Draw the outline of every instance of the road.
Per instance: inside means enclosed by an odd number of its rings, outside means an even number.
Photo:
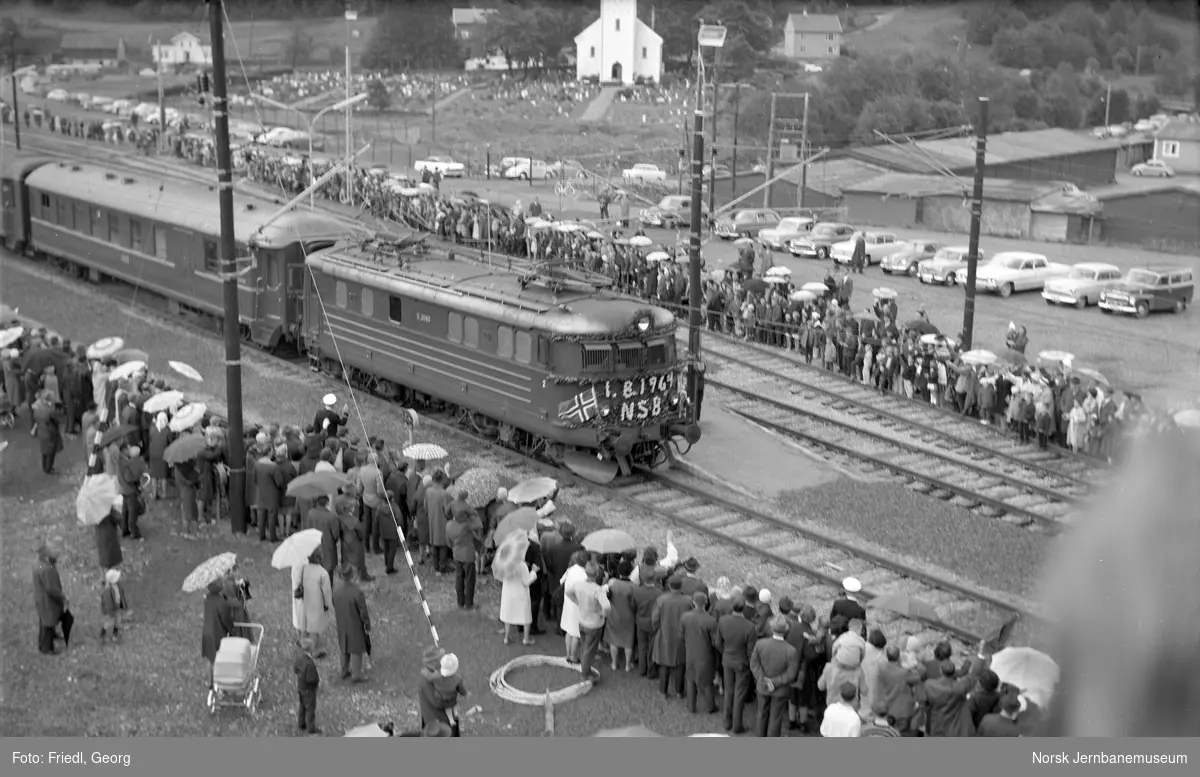
[[[1101,371],[1117,386],[1142,393],[1149,401],[1172,405],[1194,403],[1200,383],[1200,314],[1193,308],[1181,316],[1160,313],[1144,320],[1107,316],[1095,308],[1085,311],[1048,307],[1037,293],[1026,293],[1003,300],[994,296],[980,296],[977,301],[974,345],[1002,353],[1005,333],[1011,320],[1029,329],[1031,355],[1046,349],[1063,349],[1076,355],[1079,364],[1087,364]],[[870,307],[870,289],[883,284],[898,291],[901,319],[912,318],[920,305],[925,307],[932,321],[948,333],[955,334],[962,328],[964,294],[962,289],[925,286],[910,278],[885,276],[875,266],[856,279],[853,305],[860,309]],[[1198,259],[1151,251],[1103,246],[1084,246],[984,237],[980,248],[989,254],[1015,249],[1039,251],[1060,262],[1107,261],[1126,268],[1151,264],[1187,264],[1200,271]],[[588,197],[558,200],[549,184],[501,180],[451,179],[442,184],[447,191],[469,189],[486,198],[509,205],[538,197],[544,206],[568,218],[597,218],[598,206]],[[136,155],[138,166],[156,164],[171,174],[194,176],[213,174],[199,169],[138,156],[124,146],[103,146],[35,131],[22,135],[26,146],[83,155],[99,163]],[[790,268],[797,283],[822,279],[829,264],[775,253],[775,263]],[[705,243],[703,254],[709,268],[729,267],[736,258],[736,248],[730,243],[713,238]],[[902,239],[928,238],[952,245],[966,245],[968,236],[893,230]],[[687,239],[687,234],[653,228],[646,232],[657,244]]]

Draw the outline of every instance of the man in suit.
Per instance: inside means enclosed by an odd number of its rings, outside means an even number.
[[[862,604],[857,601],[856,596],[863,589],[860,581],[853,577],[843,579],[843,596],[835,601],[831,609],[830,620],[840,615],[848,622],[856,620],[863,624],[864,631],[859,635],[866,639],[865,631],[866,611]]]
[[[355,572],[352,566],[344,565],[340,572],[340,582],[333,588],[332,597],[341,661],[341,680],[350,679],[357,684],[367,679],[363,672],[363,654],[369,652],[369,634],[371,630],[371,621],[364,593],[354,582]]]
[[[304,518],[303,527],[316,529],[322,532],[321,551],[321,564],[333,580],[333,571],[338,567],[338,544],[342,537],[342,525],[338,517],[329,508],[329,496],[324,494],[317,497],[314,501],[314,506]]]
[[[888,645],[885,650],[886,662],[880,666],[877,678],[877,690],[875,701],[887,703],[887,715],[894,720],[894,727],[904,736],[914,736],[915,732],[911,732],[910,723],[916,708],[915,689],[919,686],[921,681],[917,672],[903,667],[900,662],[900,648],[895,645]]]
[[[652,655],[652,647],[654,639],[654,631],[652,616],[658,599],[666,595],[657,584],[657,578],[652,575],[640,580],[639,584],[635,586],[632,593],[636,635],[637,658],[639,675],[653,679],[657,677],[657,669],[653,666]]]
[[[698,592],[704,593],[707,597],[709,593],[709,589],[702,579],[698,577],[697,573],[700,567],[699,562],[694,558],[688,558],[683,564],[685,572],[683,578],[681,592],[688,596],[692,596]]]
[[[575,526],[568,521],[563,521],[559,528],[561,541],[554,543],[543,542],[543,549],[547,570],[547,592],[552,595],[543,598],[543,613],[547,624],[558,623],[563,595],[560,583],[563,576],[571,566],[570,559],[573,554],[584,549],[576,540]],[[561,633],[561,628],[556,629]]]
[[[978,660],[973,662],[969,673],[961,676],[951,660],[947,659],[940,666],[940,678],[925,680],[924,687],[927,709],[928,737],[966,737],[975,735],[975,729],[967,704],[967,698],[986,662],[986,657],[981,652]]]
[[[734,612],[722,616],[717,624],[714,642],[721,655],[723,670],[724,706],[724,729],[738,735],[744,732],[743,713],[749,696],[751,679],[750,666],[750,657],[757,641],[757,634],[753,623],[744,616],[745,604],[740,596],[734,596],[732,606]]]
[[[1000,707],[998,711],[984,716],[979,725],[975,736],[984,737],[1019,737],[1020,734],[1016,719],[1020,711],[1020,702],[1019,697],[1016,693],[1006,695],[1000,699]]]
[[[67,607],[67,600],[63,592],[61,580],[56,564],[58,553],[53,548],[43,545],[38,551],[38,564],[33,573],[35,604],[39,619],[38,650],[45,655],[55,654],[54,644],[57,627]]]
[[[346,425],[348,418],[348,413],[338,413],[334,410],[337,400],[335,395],[331,393],[324,396],[322,409],[315,414],[313,425],[313,432],[318,435],[324,433],[331,438],[336,438],[340,427]]]
[[[781,737],[784,723],[787,717],[788,701],[791,694],[791,686],[798,674],[800,659],[796,650],[784,640],[788,627],[787,618],[777,615],[770,623],[771,637],[758,640],[751,654],[750,667],[756,683],[759,697],[758,709],[757,734],[761,737]]]
[[[705,592],[697,591],[692,594],[693,609],[680,618],[680,635],[684,646],[685,664],[685,687],[689,712],[696,714],[698,697],[705,714],[715,713],[717,709],[714,699],[716,620],[708,611],[708,596]]]
[[[853,291],[853,280],[851,279],[849,270],[844,270],[837,291],[837,297],[840,307],[844,310],[848,310]]]
[[[660,692],[669,699],[672,687],[679,696],[684,696],[684,655],[680,624],[682,617],[693,607],[693,600],[681,593],[682,578],[673,577],[668,580],[668,592],[655,603],[651,617],[654,638],[652,659],[659,667]]]

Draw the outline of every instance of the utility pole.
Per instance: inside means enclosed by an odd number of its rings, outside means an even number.
[[[346,198],[349,205],[354,206],[354,188],[352,137],[352,127],[353,105],[348,103],[346,107],[345,126],[346,146],[345,150],[346,172]],[[357,11],[347,7],[344,13],[346,24],[345,69],[345,100],[349,101],[351,97],[351,50],[350,46],[351,34],[351,23],[357,19]]]
[[[734,85],[735,90],[734,97],[733,139],[731,157],[731,196],[736,198],[737,192],[737,155],[738,133],[738,121],[740,109],[740,81]]]
[[[16,151],[21,151],[21,135],[20,131],[21,119],[18,98],[19,90],[17,72],[18,63],[16,45],[16,32],[13,28],[9,38],[11,62],[12,106],[14,121],[14,134]]]
[[[715,212],[715,172],[717,152],[717,128],[720,84],[719,77],[719,61],[720,49],[715,49],[713,59],[713,75],[710,139],[709,195],[708,200],[709,211],[710,215]]]
[[[166,137],[167,125],[164,86],[163,59],[163,53],[160,39],[156,40],[156,44],[154,50],[157,54],[156,70],[158,95],[160,126],[159,137],[159,149],[160,153],[164,151],[166,147]]]
[[[806,92],[804,96],[804,105],[802,123],[802,130],[800,154],[801,159],[807,159],[808,151],[809,104],[810,103],[809,94]],[[801,169],[801,176],[798,197],[798,204],[802,209],[805,205],[805,201],[807,184],[807,162],[805,162]]]
[[[1111,104],[1112,86],[1110,82],[1106,82],[1107,88],[1105,102],[1105,114],[1104,125],[1106,132],[1108,127],[1110,126],[1110,119],[1111,113],[1110,108]]]
[[[986,162],[986,149],[989,97],[979,97],[979,117],[976,130],[976,152],[967,266],[967,282],[965,292],[963,334],[961,346],[963,351],[971,350],[972,345],[976,295],[976,285],[983,200],[983,193]]]
[[[771,101],[768,141],[767,148],[766,175],[766,180],[770,181],[774,176],[775,127],[776,123],[778,94],[772,92]],[[772,187],[768,186],[764,191],[763,204],[764,208],[771,208],[771,195]]]
[[[224,0],[208,0],[213,74],[211,85],[215,135],[220,213],[220,247],[224,301],[224,334],[228,415],[229,493],[232,531],[236,534],[245,534],[248,527],[245,498],[246,460],[244,441],[240,348],[239,279],[236,251],[232,173],[223,33]]]

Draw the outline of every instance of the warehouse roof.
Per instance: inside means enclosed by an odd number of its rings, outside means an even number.
[[[872,179],[844,187],[843,192],[878,194],[891,197],[921,197],[938,196],[969,197],[972,190],[972,181],[966,178],[954,179],[947,176],[889,172]],[[989,200],[998,201],[1031,202],[1047,195],[1061,190],[1063,184],[1002,179],[986,179],[984,187],[984,197]]]
[[[888,172],[885,168],[856,159],[844,158],[843,159],[823,160],[809,165],[806,182],[806,188],[835,198],[840,197],[844,188],[868,181]],[[788,175],[788,180],[799,183],[800,171],[798,170]]]

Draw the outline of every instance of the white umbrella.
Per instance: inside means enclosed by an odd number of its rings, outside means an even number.
[[[125,380],[146,369],[146,364],[144,361],[136,360],[119,365],[108,373],[107,377],[109,381],[116,381]]]
[[[1176,424],[1179,428],[1195,429],[1200,429],[1200,409],[1187,409],[1176,413],[1173,417]]]
[[[777,265],[770,268],[765,272],[765,276],[791,277],[792,273],[791,269],[785,266]]]
[[[169,428],[175,432],[182,432],[192,428],[201,422],[207,409],[206,405],[202,403],[193,403],[184,407],[178,411],[169,423]]]
[[[420,461],[430,461],[443,459],[448,457],[447,451],[443,448],[435,444],[425,443],[419,443],[409,446],[403,450],[403,455],[407,458]]]
[[[124,340],[118,337],[107,337],[97,341],[88,347],[86,353],[87,358],[91,360],[96,360],[103,359],[116,353],[124,347]]]
[[[120,495],[116,478],[110,474],[98,474],[87,477],[81,487],[76,499],[77,517],[79,524],[85,526],[95,526],[109,514],[116,500]]]
[[[557,224],[556,228],[558,231],[567,233],[574,232],[583,231],[584,229],[581,225],[567,222],[568,223],[561,223]]]
[[[920,342],[927,345],[933,345],[938,343],[943,338],[940,334],[930,333],[920,336]]]
[[[24,327],[16,326],[0,331],[0,348],[6,348],[16,342],[24,333]]]
[[[893,289],[886,287],[878,287],[873,290],[873,295],[877,298],[890,300],[898,298],[898,293]]]
[[[811,291],[801,289],[803,290],[793,291],[789,298],[791,301],[800,302],[810,302],[817,299],[817,295]]]
[[[508,500],[516,504],[527,504],[551,496],[557,489],[557,482],[553,478],[545,477],[536,477],[518,484],[509,491]]]
[[[185,593],[191,593],[203,590],[211,583],[222,578],[233,570],[237,563],[237,555],[232,552],[226,552],[208,559],[193,570],[183,582],[182,589]]]
[[[962,354],[962,360],[965,364],[972,365],[990,365],[995,363],[998,357],[992,352],[981,349],[975,349]]]
[[[196,369],[185,363],[178,361],[169,361],[168,364],[172,370],[185,377],[194,381],[203,382],[203,377]]]
[[[278,546],[272,556],[271,563],[272,567],[278,570],[289,569],[304,565],[315,550],[321,545],[322,533],[320,529],[305,529],[290,536]]]
[[[1066,363],[1073,361],[1074,355],[1064,351],[1054,350],[1048,350],[1038,353],[1039,358],[1045,361]]]
[[[604,235],[598,231],[593,230],[588,232],[586,236],[590,239],[603,239]]]
[[[377,724],[367,724],[347,731],[343,737],[358,738],[385,738],[391,736]]]
[[[779,285],[785,284],[789,281],[788,277],[776,275],[767,275],[762,278],[763,282],[770,284]]]
[[[6,441],[0,441],[0,452],[2,452],[9,446],[9,442],[5,440]]]
[[[182,392],[175,390],[171,390],[158,393],[152,396],[145,401],[142,408],[144,413],[153,414],[169,410],[173,411],[183,402],[184,396]]]
[[[802,285],[802,290],[811,292],[819,296],[825,295],[828,291],[828,286],[821,282],[809,282]]]
[[[629,244],[635,247],[647,247],[651,245],[653,241],[648,237],[643,235],[635,235],[629,239]]]
[[[747,237],[742,237],[735,240],[733,244],[738,246],[745,245],[753,245],[755,241],[751,238]]]
[[[648,262],[653,262],[670,261],[670,255],[664,251],[653,251],[645,257]]]
[[[1032,691],[1043,691],[1048,695],[1058,683],[1060,676],[1059,666],[1051,657],[1040,651],[1026,647],[1009,647],[1001,650],[992,657],[990,668],[1003,683],[1007,683],[1014,686],[1024,693]]]

